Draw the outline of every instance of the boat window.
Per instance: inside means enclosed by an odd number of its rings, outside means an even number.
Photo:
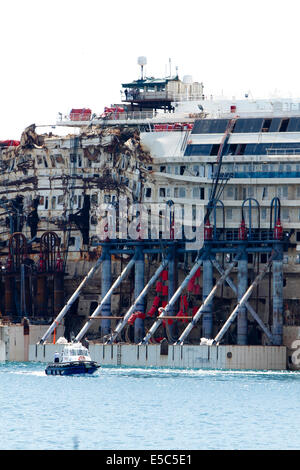
[[[70,237],[69,242],[69,246],[74,246],[75,244],[75,237]]]
[[[205,199],[204,198],[204,188],[202,187],[198,188],[200,187],[194,187],[193,190],[193,198]]]
[[[262,132],[269,132],[270,127],[272,122],[272,119],[265,119],[263,123],[262,130]]]
[[[210,152],[210,156],[217,156],[220,148],[220,144],[213,144]]]
[[[63,195],[59,195],[58,198],[57,203],[58,205],[62,205],[64,201],[64,196]]]
[[[289,119],[282,119],[279,129],[279,132],[285,132],[287,129],[289,123]]]
[[[64,159],[61,154],[57,154],[55,157],[57,162],[60,163],[64,163]]]
[[[92,204],[97,204],[98,202],[98,196],[95,192],[94,194],[92,194],[91,200]]]
[[[195,176],[199,176],[199,166],[198,165],[194,165],[193,167],[193,171],[195,175]]]
[[[180,187],[179,190],[179,197],[183,197],[182,198],[186,197],[186,192],[185,188]]]
[[[237,150],[236,154],[239,155],[243,155],[245,154],[246,144],[239,144]]]
[[[152,193],[151,188],[147,187],[149,188],[145,188],[145,197],[149,198],[150,196],[151,198],[151,191]]]
[[[229,146],[228,155],[235,155],[236,153],[237,148],[237,144],[230,144]]]
[[[74,164],[76,164],[77,160],[77,155],[72,153],[70,155],[70,162]]]

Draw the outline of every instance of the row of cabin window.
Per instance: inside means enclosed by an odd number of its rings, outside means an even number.
[[[283,172],[287,173],[292,172],[300,172],[300,164],[286,163],[266,163],[250,162],[248,163],[231,163],[223,164],[221,170],[223,172],[229,172],[233,173],[242,172],[256,172],[269,173],[278,172],[282,173]]]
[[[276,196],[281,199],[289,199],[289,187],[288,185],[272,187],[272,189],[267,186],[261,187],[259,188],[253,185],[253,186],[244,187],[228,186],[225,191],[225,199],[244,200],[250,197],[257,198],[263,200],[267,200],[271,198]],[[300,186],[297,186],[296,191],[296,198],[300,197]]]
[[[49,196],[40,196],[39,205],[44,207],[44,209],[55,209],[59,206],[62,207],[64,203],[65,195],[59,195],[57,196],[52,196],[49,201]],[[70,197],[70,201],[74,208],[78,208],[78,209],[82,208],[84,197],[83,195],[75,195]],[[116,195],[103,195],[103,203],[114,203],[116,199]],[[91,201],[93,205],[98,205],[98,194],[95,193],[91,195]]]
[[[222,151],[222,156],[258,155],[291,154],[296,155],[300,154],[300,143],[262,143],[258,144],[248,143],[237,144],[225,145]],[[219,153],[221,148],[221,144],[191,144],[186,147],[185,156],[217,156]]]
[[[179,175],[197,176],[204,177],[205,171],[205,169],[203,165],[179,165],[181,166],[175,165],[161,165],[159,170],[160,172],[165,173]]]
[[[70,154],[70,160],[71,166],[75,166],[81,168],[83,162],[83,158],[81,154]],[[61,164],[65,164],[65,159],[61,154],[57,154],[55,155],[51,155],[50,158],[52,162],[52,166],[56,167],[56,163]],[[49,164],[47,159],[45,155],[37,155],[37,164],[42,165],[46,168],[48,168]]]
[[[182,187],[170,188],[172,187],[160,187],[159,190],[159,197],[164,197],[185,198],[187,193],[187,192],[186,188]],[[192,197],[196,199],[200,199],[204,200],[205,198],[205,189],[203,188],[196,187],[192,189]],[[152,188],[148,187],[144,189],[144,194],[145,198],[151,198],[152,196]]]
[[[44,210],[51,209],[62,208],[64,203],[64,199],[65,197],[64,195],[60,195],[58,196],[53,196],[50,198],[47,196],[40,196],[39,201],[39,206],[43,206]],[[75,195],[70,198],[70,203],[72,204],[73,208],[78,208],[78,209],[82,208],[83,200],[83,196],[79,195]]]
[[[222,165],[222,172],[290,172],[300,172],[300,164],[270,163],[264,163],[250,162],[248,163],[230,163]],[[205,167],[202,165],[197,165],[189,166],[185,165],[177,166],[167,165],[169,166],[160,166],[160,172],[171,174],[184,175],[205,177]],[[207,176],[211,174],[211,166],[207,166],[206,169]]]
[[[259,197],[260,199],[265,200],[270,199],[270,192],[268,186],[263,187],[259,190],[260,194],[258,195],[258,188],[254,186],[242,187],[241,189],[242,193],[241,195],[238,187],[231,186],[227,186],[225,194],[227,199],[244,200],[250,197]],[[159,187],[159,197],[165,198],[163,197],[185,198],[190,192],[192,199],[196,199],[205,200],[205,188],[194,187],[191,191],[183,187],[172,188],[170,187]],[[289,188],[288,184],[283,186],[276,186],[274,195],[282,199],[289,199]],[[152,188],[147,187],[149,188],[145,188],[144,193],[145,198],[152,198]],[[296,198],[300,197],[300,186],[297,186],[296,191]],[[210,188],[208,188],[209,194],[210,192]]]
[[[292,221],[296,221],[294,220],[300,221],[300,209],[295,209],[295,211],[291,208],[281,207],[280,215],[282,221],[286,221],[287,222]],[[269,220],[270,213],[270,209],[261,206],[260,211],[260,220],[265,221]],[[225,214],[226,220],[232,220],[233,218],[233,214],[236,209],[230,208],[226,208],[225,210]],[[253,214],[254,219],[256,216],[256,208],[254,205]],[[245,213],[247,218],[247,205],[245,208]],[[240,207],[239,209],[238,208],[240,214]],[[246,223],[247,225],[247,221],[246,219]]]
[[[300,132],[300,117],[293,117],[291,118],[241,118],[237,119],[231,131],[233,133],[238,133],[283,132]],[[205,119],[203,120],[197,120],[194,124],[192,134],[210,134],[225,133],[227,127],[229,123],[229,119]]]

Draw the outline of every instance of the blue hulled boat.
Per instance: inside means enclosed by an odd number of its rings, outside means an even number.
[[[65,375],[92,374],[99,369],[100,365],[94,361],[91,360],[89,352],[87,348],[83,347],[81,343],[70,343],[66,344],[61,354],[56,353],[55,357],[53,362],[48,364],[45,370],[46,375]]]

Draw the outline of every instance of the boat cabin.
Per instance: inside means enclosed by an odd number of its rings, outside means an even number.
[[[62,355],[62,362],[84,361],[88,361],[92,359],[90,359],[90,355],[88,349],[84,347],[81,343],[71,343],[67,345],[63,348]]]

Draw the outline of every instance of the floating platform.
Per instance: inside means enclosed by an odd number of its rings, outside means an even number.
[[[287,348],[284,346],[248,346],[226,345],[213,346],[201,345],[185,345],[151,344],[143,345],[120,343],[109,345],[94,343],[90,343],[89,349],[92,360],[103,366],[152,367],[158,367],[190,369],[251,370],[287,370]],[[46,343],[42,344],[30,345],[29,350],[29,361],[47,362],[52,361],[55,351],[59,351],[64,345]]]

